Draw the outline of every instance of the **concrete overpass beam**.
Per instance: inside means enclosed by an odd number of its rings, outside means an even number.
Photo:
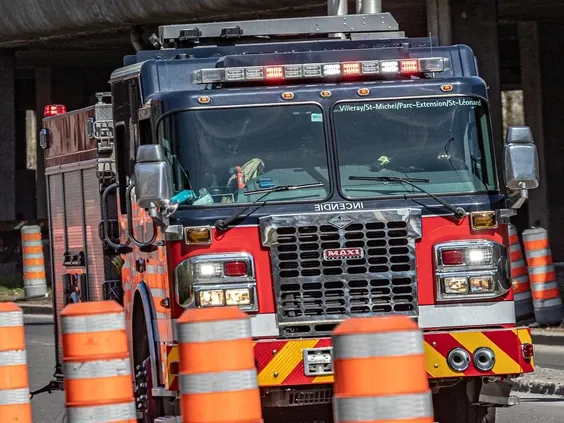
[[[0,49],[0,146],[0,179],[2,186],[0,189],[0,221],[16,219],[16,182],[15,178],[16,170],[16,140],[15,117],[15,58],[13,49]]]

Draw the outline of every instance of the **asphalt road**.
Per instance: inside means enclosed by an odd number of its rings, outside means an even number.
[[[53,326],[49,317],[39,316],[26,316],[26,333],[30,380],[30,386],[32,390],[39,389],[51,380],[54,368],[54,353]],[[564,397],[556,397],[516,393],[521,399],[521,404],[510,408],[498,410],[497,423],[529,423],[535,421],[541,421],[545,423],[562,423],[564,419]],[[64,402],[64,395],[61,391],[50,394],[45,393],[37,396],[32,400],[34,423],[60,423],[65,422]],[[535,346],[536,362],[539,366],[551,368],[564,369],[564,347]]]

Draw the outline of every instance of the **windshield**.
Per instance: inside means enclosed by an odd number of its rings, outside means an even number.
[[[338,158],[341,190],[346,197],[352,198],[413,193],[420,193],[411,185],[399,183],[388,184],[381,181],[368,181],[350,180],[351,176],[371,177],[390,176],[428,179],[422,188],[433,193],[463,193],[493,191],[496,187],[493,147],[490,137],[489,120],[485,103],[479,99],[469,98],[442,98],[345,103],[337,104],[333,112]]]
[[[185,111],[172,115],[165,123],[165,136],[161,142],[175,171],[176,191],[191,189],[198,197],[190,205],[218,205],[232,203],[248,203],[260,199],[264,194],[245,194],[245,192],[261,190],[283,185],[294,185],[322,183],[322,186],[292,191],[272,192],[268,197],[268,201],[293,201],[324,200],[329,194],[328,166],[322,110],[317,105],[293,105],[287,106],[229,108]]]

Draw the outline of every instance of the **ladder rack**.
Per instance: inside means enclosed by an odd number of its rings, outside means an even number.
[[[293,18],[204,23],[165,25],[159,27],[159,42],[164,46],[179,43],[198,44],[203,40],[224,42],[228,40],[258,37],[268,37],[268,41],[277,38],[295,36],[312,36],[320,38],[333,34],[388,33],[399,31],[399,25],[390,13],[378,13],[376,14],[362,14]]]

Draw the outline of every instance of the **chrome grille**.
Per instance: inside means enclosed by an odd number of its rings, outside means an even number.
[[[351,212],[340,214],[314,214],[294,216],[271,216],[261,219],[261,231],[264,245],[270,247],[276,303],[281,335],[287,337],[329,334],[338,322],[349,316],[362,316],[398,313],[416,316],[418,311],[415,251],[415,242],[421,235],[421,211],[414,209],[389,211]],[[338,256],[326,257],[324,253],[332,252]]]

